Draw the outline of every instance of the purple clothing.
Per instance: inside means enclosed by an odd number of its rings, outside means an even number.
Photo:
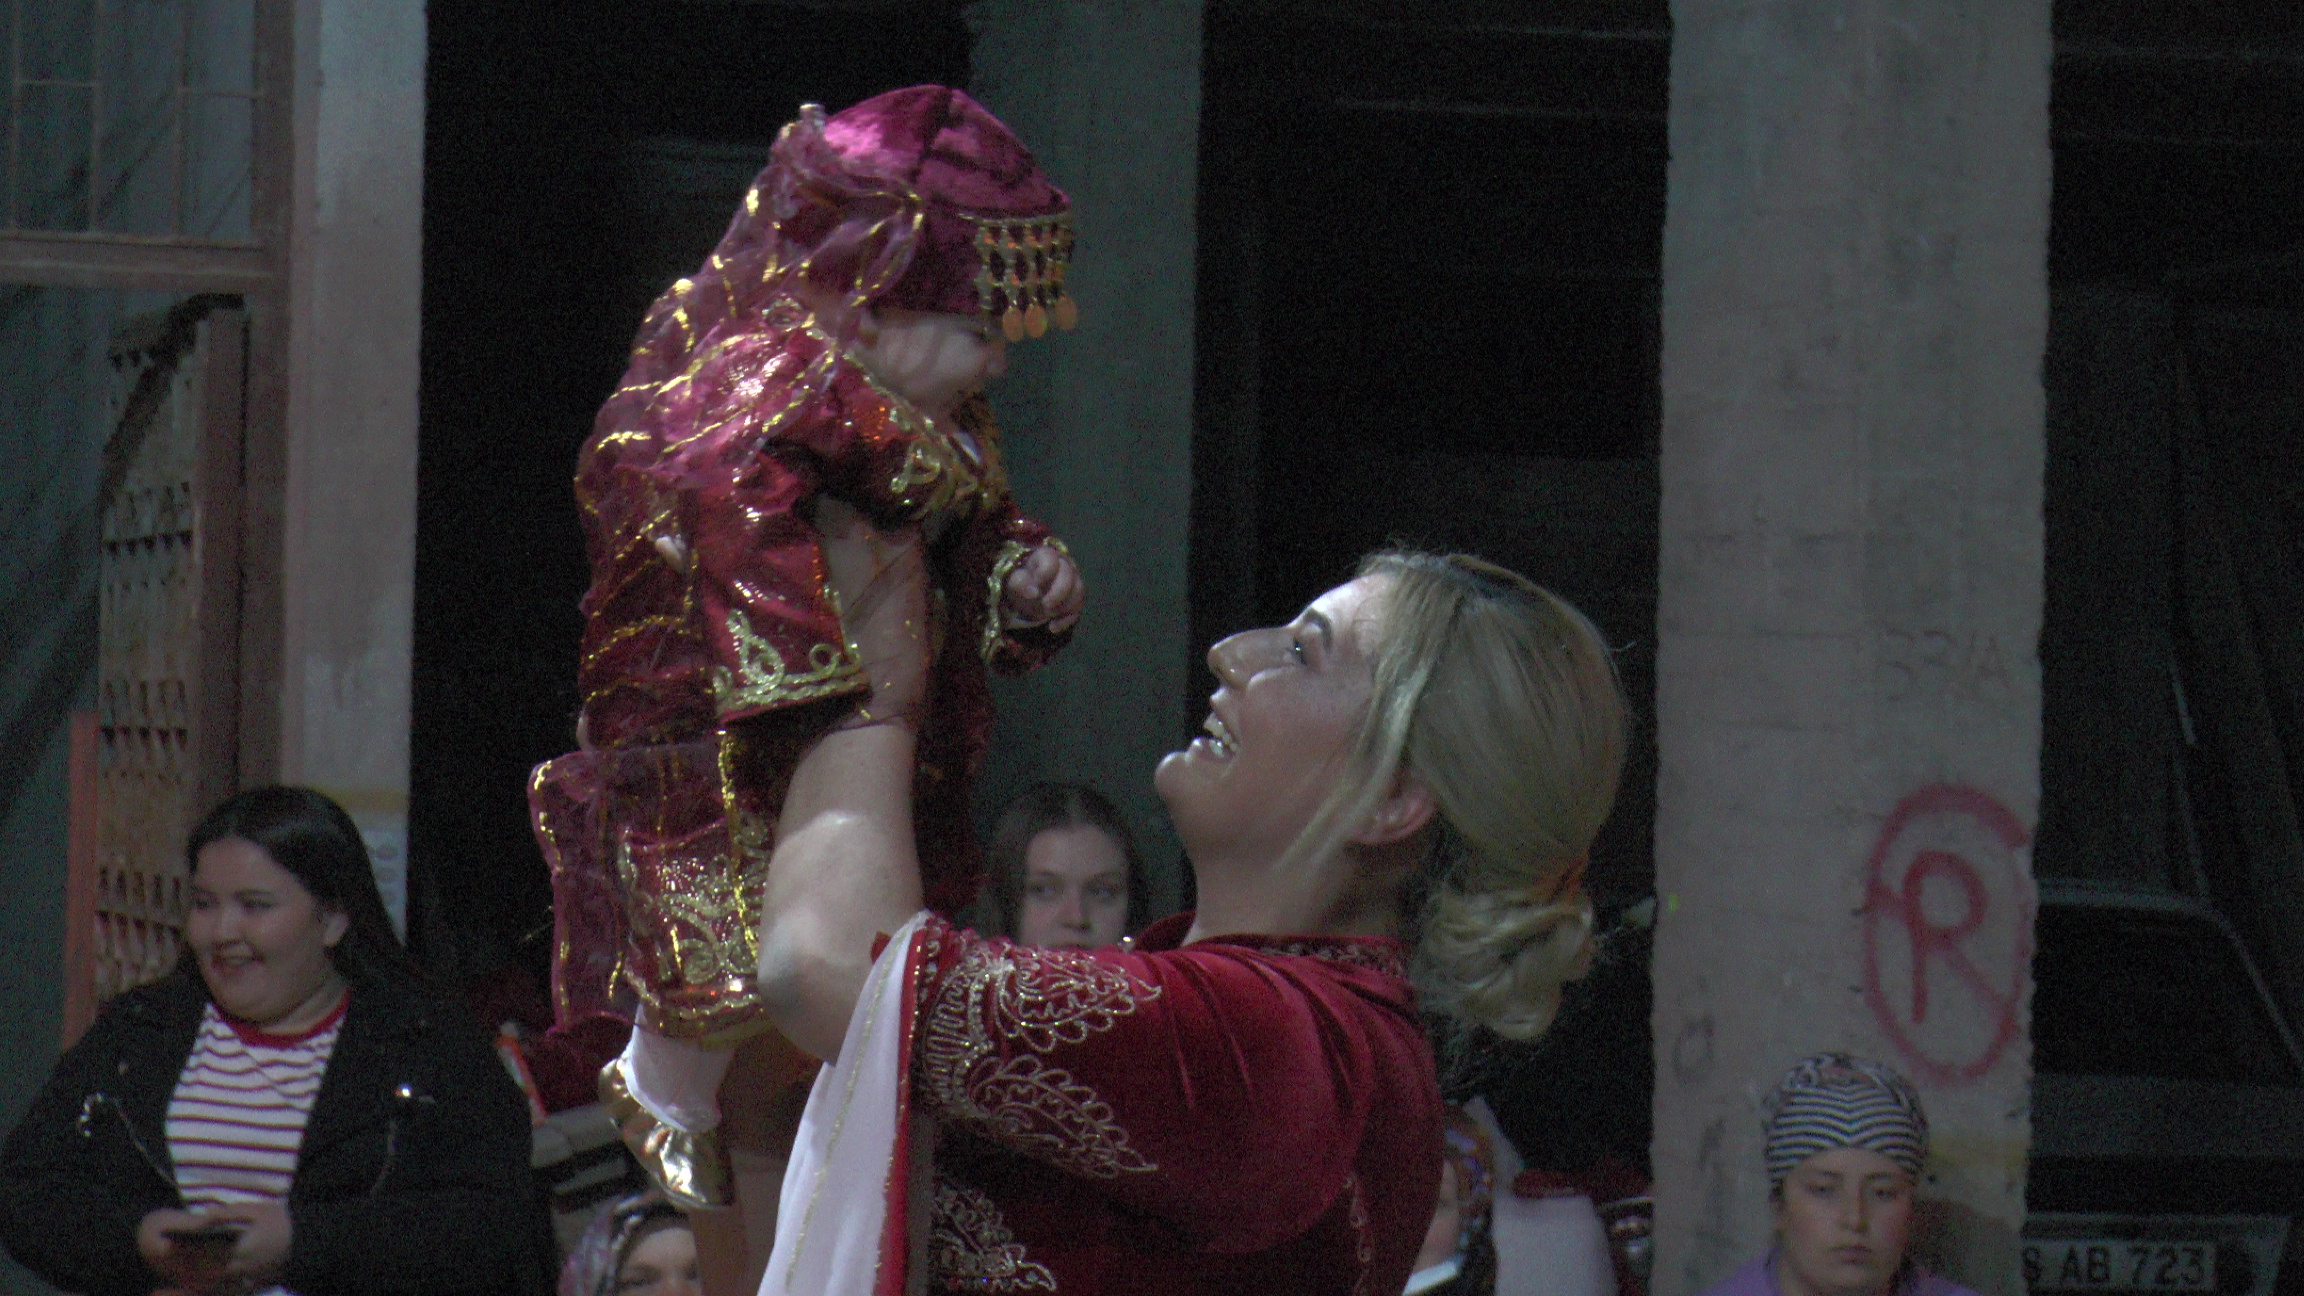
[[[1783,1296],[1773,1277],[1776,1251],[1771,1251],[1746,1263],[1727,1279],[1703,1292],[1700,1296]],[[1897,1284],[1893,1296],[1979,1296],[1975,1292],[1913,1265],[1909,1270],[1909,1276]]]

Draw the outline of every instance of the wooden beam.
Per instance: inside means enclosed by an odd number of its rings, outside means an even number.
[[[0,234],[0,282],[60,287],[198,292],[242,292],[269,284],[276,277],[275,260],[264,248],[245,244],[196,243],[187,241],[22,231]]]
[[[244,679],[241,640],[244,529],[243,456],[247,436],[248,316],[241,310],[217,310],[204,320],[205,340],[193,353],[202,363],[198,389],[204,406],[198,411],[200,435],[195,472],[196,609],[192,658],[197,672],[187,682],[192,690],[191,814],[200,816],[242,787],[239,744]]]
[[[248,327],[244,438],[241,451],[238,660],[239,713],[234,728],[239,788],[280,782],[285,680],[285,546],[290,355],[290,220],[296,159],[293,123],[296,96],[297,0],[255,0],[255,86],[258,94],[252,199],[252,234],[270,250],[277,277],[245,297]]]

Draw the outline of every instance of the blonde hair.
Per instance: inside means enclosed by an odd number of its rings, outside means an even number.
[[[1541,1035],[1558,1010],[1563,986],[1583,973],[1591,956],[1593,913],[1580,885],[1586,856],[1614,801],[1627,740],[1627,708],[1605,640],[1591,621],[1564,600],[1514,573],[1474,557],[1391,550],[1364,559],[1359,575],[1388,578],[1373,657],[1372,697],[1358,737],[1356,761],[1290,851],[1299,856],[1334,850],[1406,769],[1432,791],[1440,827],[1416,921],[1415,976],[1426,1007],[1518,1040]]]

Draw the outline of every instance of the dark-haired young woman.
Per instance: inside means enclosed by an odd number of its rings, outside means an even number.
[[[1149,886],[1139,854],[1123,817],[1106,797],[1085,784],[1050,782],[1033,785],[1010,801],[996,821],[987,852],[989,866],[985,901],[990,932],[1035,947],[1089,949],[1112,946],[1150,920]]]
[[[550,1235],[528,1166],[531,1139],[524,1098],[466,1014],[429,994],[392,932],[358,831],[338,804],[307,788],[271,787],[240,794],[214,809],[191,835],[186,957],[167,978],[119,996],[66,1056],[0,1153],[0,1238],[15,1258],[62,1288],[89,1296],[144,1296],[159,1287],[226,1293],[281,1289],[305,1296],[385,1291],[539,1293],[551,1287]]]

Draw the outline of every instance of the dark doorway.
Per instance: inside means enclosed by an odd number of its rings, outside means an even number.
[[[1303,602],[1347,575],[1359,555],[1388,541],[1477,551],[1553,587],[1592,615],[1611,636],[1643,723],[1619,810],[1593,862],[1593,888],[1611,899],[1650,888],[1660,273],[1669,20],[1663,3],[1611,5],[1606,23],[1576,5],[1423,5],[1210,5],[1204,87],[1200,291],[1200,415],[1195,453],[1194,642],[1292,617]]]
[[[1614,644],[1639,725],[1615,814],[1592,855],[1589,886],[1606,919],[1652,889],[1661,252],[1670,20],[1663,0],[1617,3],[1302,4],[1216,0],[1208,6],[1203,87],[1198,381],[1192,546],[1193,643],[1288,619],[1369,550],[1391,542],[1480,553],[1551,587],[1593,616]],[[1589,1170],[1608,1156],[1644,1164],[1648,1140],[1647,968],[1644,946],[1626,945],[1578,990],[1537,1057],[1501,1057],[1479,1081],[1523,1155],[1550,1170]],[[1214,684],[1201,666],[1192,686],[1197,707]]]
[[[2296,811],[2297,774],[2304,766],[2304,446],[2297,421],[2304,402],[2304,102],[2304,9],[2275,0],[2203,8],[2175,3],[2104,5],[2058,3],[2052,112],[2051,327],[2048,353],[2047,600],[2043,638],[2042,804],[2035,865],[2042,876],[2194,894],[2217,903],[2249,942],[2292,1017],[2304,1011],[2304,846]]]
[[[2304,1023],[2304,851],[2295,798],[2304,756],[2304,268],[2304,10],[2280,0],[2215,5],[2055,4],[2045,504],[2046,596],[2042,638],[2041,804],[2034,859],[2046,903],[2036,933],[2034,1149],[2025,1187],[2028,1210],[2091,1218],[2293,1213],[2301,1190],[2294,1145],[2253,1138],[2233,1162],[2195,1156],[2175,1110],[2223,1111],[2226,1100],[2202,1095],[2165,1109],[2145,1094],[2173,1070],[2149,1049],[2218,1014],[2264,1015],[2259,1000]],[[2272,1093],[2297,1081],[2283,1038],[2222,1026],[2224,1080],[2246,1065],[2250,1092]],[[2150,969],[2163,1011],[2085,979]],[[2152,1163],[2131,1138],[2102,1131],[2147,1129],[2185,1157]],[[2225,955],[2206,959],[2168,916],[2185,912]],[[2064,1046],[2119,1038],[2117,1057]],[[2263,1284],[2295,1290],[2293,1263]],[[2206,1050],[2178,1046],[2197,1071]]]
[[[410,829],[411,940],[449,977],[514,965],[542,974],[550,915],[547,877],[528,825],[524,790],[529,768],[572,747],[579,599],[588,578],[570,485],[576,452],[623,367],[625,350],[649,300],[711,250],[778,130],[806,100],[837,109],[884,90],[921,82],[966,83],[969,39],[953,5],[716,3],[699,0],[580,0],[559,4],[477,0],[432,8],[428,67],[422,385]]]

